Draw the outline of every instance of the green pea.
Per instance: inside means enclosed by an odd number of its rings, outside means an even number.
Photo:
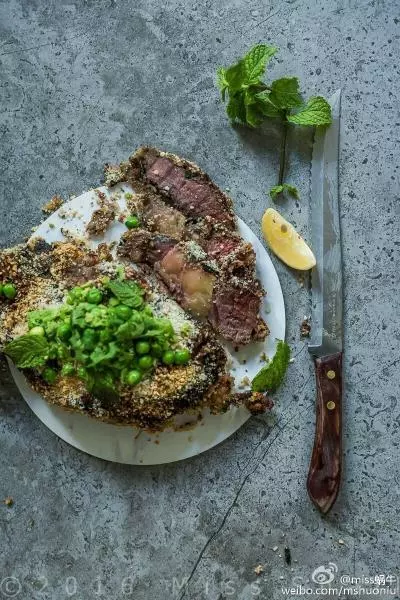
[[[165,352],[164,352],[162,356],[162,360],[164,364],[168,365],[172,365],[174,362],[175,358],[175,354],[173,351],[169,350]]]
[[[125,224],[128,229],[132,229],[136,228],[140,226],[140,222],[137,216],[135,215],[130,215],[125,222]]]
[[[162,356],[163,352],[163,350],[160,344],[156,343],[153,343],[151,346],[151,354],[156,357],[159,358]]]
[[[115,307],[115,313],[117,316],[125,321],[129,319],[132,315],[132,309],[128,306],[121,304],[116,306]]]
[[[103,296],[102,292],[98,289],[96,288],[92,288],[94,289],[89,290],[86,296],[86,301],[91,304],[99,304],[102,302]]]
[[[188,363],[190,359],[190,353],[188,349],[182,349],[180,350],[176,350],[175,353],[175,360],[174,362],[179,365],[184,365]]]
[[[41,326],[34,326],[29,332],[30,335],[42,336],[42,338],[45,334],[45,331],[43,327]]]
[[[70,325],[66,323],[62,323],[57,329],[57,335],[59,339],[65,341],[69,340],[72,334],[72,329]]]
[[[46,368],[45,368],[42,374],[43,378],[47,383],[52,384],[56,381],[57,377],[57,372],[53,369],[49,367],[48,367]]]
[[[4,284],[3,291],[4,296],[8,299],[13,299],[15,298],[17,294],[17,290],[15,285],[11,283]]]
[[[75,373],[75,369],[74,365],[70,363],[65,363],[67,364],[64,364],[61,371],[61,375],[65,376],[69,376],[74,374]]]
[[[126,381],[128,385],[136,386],[141,380],[142,379],[142,375],[140,371],[138,370],[132,370],[127,373],[126,377]]]
[[[144,341],[140,341],[138,342],[137,342],[135,347],[137,354],[141,355],[145,355],[149,353],[150,351],[150,345],[148,342]]]
[[[139,358],[138,362],[139,368],[143,370],[147,370],[151,368],[153,365],[153,358],[149,355],[144,355]]]

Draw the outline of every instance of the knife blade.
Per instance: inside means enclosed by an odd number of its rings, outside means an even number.
[[[311,275],[312,289],[312,308],[311,312],[312,328],[308,349],[314,358],[317,390],[315,436],[307,482],[307,487],[311,500],[322,513],[326,514],[334,504],[340,487],[341,469],[342,350],[343,346],[342,271],[342,262],[339,205],[339,150],[341,90],[337,90],[329,100],[332,111],[332,124],[327,129],[317,128],[314,143],[311,172],[311,237],[316,263]]]

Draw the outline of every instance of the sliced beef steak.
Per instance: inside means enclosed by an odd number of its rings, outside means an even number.
[[[213,326],[220,334],[224,338],[237,345],[247,344],[252,340],[261,340],[265,338],[268,331],[264,322],[259,316],[260,307],[262,295],[262,291],[247,288],[230,280],[219,283],[215,286],[212,305],[209,315],[209,320]]]
[[[227,237],[215,235],[206,241],[205,248],[208,255],[212,258],[219,259],[230,254],[234,251],[243,243],[240,238],[232,237]]]
[[[129,209],[139,217],[145,230],[151,233],[151,239],[138,231],[124,235],[119,253],[135,262],[141,262],[151,266],[179,303],[199,317],[206,318],[224,338],[238,345],[262,339],[268,334],[268,328],[259,315],[263,293],[255,272],[256,257],[252,245],[244,241],[238,232],[231,200],[195,165],[174,155],[151,148],[146,147],[140,149],[120,166],[118,181],[128,181],[136,192],[128,204]],[[116,171],[108,168],[106,174],[109,182],[115,183]],[[190,244],[196,252],[190,252]]]
[[[233,229],[235,225],[235,218],[230,199],[194,164],[167,153],[155,149],[146,147],[138,150],[130,159],[130,174],[137,189],[140,183],[152,185],[170,204],[189,217],[204,217],[208,216],[220,222]]]
[[[258,282],[254,282],[251,277],[240,278],[227,268],[223,274],[213,270],[207,256],[195,242],[178,242],[166,236],[154,235],[146,238],[146,247],[142,247],[142,235],[140,230],[133,230],[123,235],[118,252],[121,256],[150,265],[165,284],[171,293],[181,306],[199,318],[207,318],[217,332],[227,340],[237,345],[246,344],[253,340],[263,340],[269,331],[259,314],[263,293]],[[238,261],[229,263],[236,273],[242,268],[246,269],[245,257],[242,262]],[[137,252],[136,236],[141,252]]]

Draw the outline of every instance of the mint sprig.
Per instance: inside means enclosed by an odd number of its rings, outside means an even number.
[[[4,352],[14,363],[18,368],[37,368],[45,365],[49,355],[50,347],[45,337],[38,335],[27,334],[19,337],[9,343],[5,347]]]
[[[272,393],[276,391],[283,381],[290,359],[290,348],[286,342],[280,340],[277,345],[276,353],[269,364],[264,366],[253,379],[251,389],[255,392],[267,392]]]
[[[286,159],[286,149],[288,124],[307,126],[320,126],[329,125],[332,121],[330,104],[321,96],[312,97],[305,102],[300,92],[300,85],[297,77],[282,77],[267,84],[261,79],[270,60],[277,52],[277,48],[263,44],[255,45],[243,58],[236,63],[227,68],[219,67],[217,71],[217,85],[220,90],[223,102],[228,98],[226,110],[232,124],[239,123],[255,128],[261,126],[265,119],[272,118],[279,119],[283,124],[283,134],[280,155],[280,165],[278,183],[269,191],[272,198],[285,191],[298,199],[298,192],[294,185],[284,183],[284,174]]]

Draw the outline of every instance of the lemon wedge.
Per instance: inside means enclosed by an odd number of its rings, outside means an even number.
[[[304,240],[297,232],[293,226],[287,221],[273,208],[268,208],[263,216],[261,225],[264,237],[271,250],[287,265],[292,268],[299,270],[308,270],[315,266],[316,262],[315,256],[310,248]]]

